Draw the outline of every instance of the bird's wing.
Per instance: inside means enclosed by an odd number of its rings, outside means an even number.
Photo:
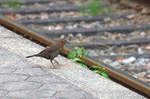
[[[44,50],[39,53],[40,54],[46,54],[56,52],[58,49],[59,51],[59,46],[54,45],[50,45],[52,46],[49,46]]]

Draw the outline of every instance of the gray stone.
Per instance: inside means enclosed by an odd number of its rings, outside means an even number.
[[[11,91],[22,90],[28,90],[39,89],[39,88],[42,84],[36,82],[32,82],[23,81],[19,82],[12,82],[4,83],[0,85],[0,89],[5,90]]]
[[[6,96],[8,92],[9,91],[1,90],[0,91],[0,97],[2,97]],[[0,99],[1,99],[2,98],[0,98]]]
[[[137,60],[136,59],[135,57],[130,57],[121,61],[123,62],[121,63],[128,64],[133,62]]]
[[[116,53],[111,52],[110,55],[116,55]]]
[[[38,90],[34,92],[36,93],[37,95],[38,93],[41,98],[39,99],[46,97],[44,98],[49,97],[49,99],[50,99],[50,97],[54,95],[56,92],[57,91],[51,90]],[[34,94],[33,93],[33,95],[34,95]]]
[[[79,33],[75,36],[79,39],[82,39],[83,37],[84,36],[80,33]]]
[[[135,62],[136,65],[138,66],[145,65],[148,61],[149,63],[149,59],[147,58],[138,58]]]
[[[7,74],[9,75],[6,74],[4,75],[5,74],[0,74],[0,83],[6,82],[17,81],[23,81],[28,78],[28,76],[22,75],[14,75],[16,74],[12,75]],[[1,84],[0,86],[2,86]]]
[[[12,99],[15,98],[16,99],[17,98],[24,99],[30,97],[28,96],[30,92],[31,93],[34,91],[32,90],[20,90],[18,91],[12,91],[8,93],[7,97],[12,97]],[[36,95],[31,96],[34,97]],[[32,99],[31,97],[30,99]]]
[[[1,54],[0,61],[1,59],[0,63],[1,67],[3,67],[7,65],[11,65],[12,67],[12,65],[20,60],[21,59],[17,58],[17,56],[10,54]]]
[[[100,24],[95,24],[95,26],[93,27],[98,28],[102,28],[104,27]]]
[[[0,57],[1,62],[0,60],[0,63],[1,67],[15,68],[25,68],[30,67],[31,63],[28,62],[21,58],[20,56],[11,54],[7,54]]]
[[[147,70],[147,73],[150,73],[150,70]]]
[[[111,65],[117,67],[115,66],[119,66],[122,65],[118,62],[116,61],[111,64]]]
[[[0,28],[0,32],[3,32],[1,33],[0,33],[0,37],[3,38],[16,38],[20,36],[14,33],[11,32],[13,31],[7,30],[7,32],[5,28]]]
[[[81,91],[59,91],[61,92],[57,92],[55,96],[53,96],[59,99],[97,99],[93,97],[92,97],[85,92]],[[55,98],[54,97],[54,99],[55,99]]]
[[[41,69],[39,65],[39,68],[32,68],[33,65],[29,65],[32,67],[30,68],[24,68],[18,69],[13,73],[18,74],[22,74],[34,76],[38,76],[43,75],[50,74],[50,73],[43,70],[42,71],[42,66]],[[38,67],[37,65],[36,67]]]
[[[36,66],[23,59],[15,63],[13,67],[20,69],[21,67],[21,69],[24,68],[31,68],[32,66]]]
[[[111,63],[113,61],[109,59],[104,59],[104,63]]]
[[[26,80],[28,81],[34,81],[44,83],[58,83],[62,82],[60,83],[67,82],[65,80],[55,75],[54,75],[50,74],[52,75],[48,75],[36,76],[30,77],[30,78]]]
[[[98,56],[98,54],[94,52],[91,51],[90,50],[88,55],[91,56]]]
[[[40,89],[49,90],[47,89],[58,91],[65,91],[78,90],[79,88],[71,84],[67,83],[51,83],[49,84],[45,84],[41,87],[40,88]]]
[[[119,89],[111,92],[104,93],[103,96],[104,96],[103,99],[146,99],[145,97],[140,97],[136,95],[131,94],[133,93],[128,93],[124,90],[120,91],[122,90]],[[107,95],[108,94],[110,95]],[[124,98],[124,96],[125,96],[125,97]],[[110,97],[111,97],[112,98],[110,98]],[[118,98],[118,97],[119,97],[120,98]]]
[[[65,37],[65,35],[61,35],[60,38],[60,39],[64,39]]]
[[[0,97],[0,99],[15,99],[12,97],[8,97],[4,96],[6,97]],[[19,98],[14,98],[17,99]]]
[[[6,96],[10,97],[14,97],[16,99],[16,98],[25,99],[43,99],[41,98],[45,99],[43,98],[49,98],[50,99],[50,98],[54,93],[55,95],[55,91],[49,90],[23,90],[19,91],[15,91],[11,92]]]
[[[143,48],[138,48],[137,50],[138,54],[143,54],[145,52],[141,49]]]
[[[79,98],[85,95],[83,93],[86,93],[86,95],[85,96],[89,96],[93,97],[93,95],[87,93],[86,92],[79,88],[67,82],[66,80],[59,77],[51,73],[45,68],[42,69],[37,65],[32,64],[27,61],[23,58],[17,55],[12,54],[14,53],[10,53],[2,56],[5,57],[1,59],[3,59],[2,67],[0,75],[0,90],[7,90],[10,92],[6,95],[8,96],[3,97],[3,99],[41,99],[49,99],[60,91],[66,92],[71,91],[72,96],[75,94],[72,94],[78,92],[76,91],[81,91],[80,93],[79,96],[76,94],[79,99],[81,99]],[[71,97],[66,94],[68,93],[63,93],[64,96],[69,98]],[[5,91],[1,91],[0,93],[5,93]],[[62,96],[58,95],[61,97],[64,97]],[[54,98],[56,99],[58,97]],[[81,94],[82,92],[82,95],[80,95]],[[2,47],[1,49],[3,49]],[[91,99],[93,99],[92,97]],[[6,52],[7,54],[7,51]]]
[[[0,68],[0,74],[8,74],[13,72],[17,69],[13,68],[8,67],[10,68],[6,67],[2,67],[4,68]]]
[[[1,47],[0,48],[1,52],[0,50],[0,55],[11,55],[12,53]],[[1,58],[2,58],[2,57],[1,56]]]

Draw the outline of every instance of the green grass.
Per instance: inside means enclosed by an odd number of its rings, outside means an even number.
[[[85,61],[80,58],[86,55],[88,55],[89,52],[83,47],[79,48],[80,47],[76,47],[73,49],[72,50],[68,55],[68,58],[75,62],[76,62],[82,66],[82,67],[87,68],[89,67],[86,65],[85,66]],[[99,66],[92,66],[89,68],[93,68],[91,69],[94,73],[95,72],[108,79],[109,79],[109,76],[105,73],[105,69]]]
[[[104,14],[111,13],[112,12],[110,8],[109,7],[105,5],[104,0],[90,0],[86,5],[82,5],[85,7],[79,8],[79,10],[82,14],[87,15],[94,16],[100,14]]]
[[[0,4],[3,5],[1,4],[6,4],[10,6],[8,7],[14,8],[18,8],[25,3],[24,2],[23,0],[0,0]]]

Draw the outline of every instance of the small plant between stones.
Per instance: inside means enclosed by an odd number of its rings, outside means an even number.
[[[68,54],[68,58],[75,62],[79,64],[83,67],[88,68],[88,66],[86,64],[85,66],[85,61],[80,58],[86,55],[88,55],[89,52],[87,50],[86,51],[84,47],[78,48],[80,47],[74,47],[74,49],[72,49],[72,51]],[[99,66],[94,66],[94,65],[90,67],[89,68],[90,69],[94,72],[95,72],[108,79],[109,79],[109,77],[105,72],[105,68],[103,68]]]
[[[25,3],[23,3],[23,0],[0,0],[0,5],[3,4],[8,4],[10,6],[8,7],[14,8],[18,8]]]
[[[86,2],[88,3],[82,6],[84,7],[79,8],[79,10],[82,14],[87,15],[94,16],[100,14],[104,14],[111,13],[112,12],[110,8],[107,6],[106,5],[104,2],[104,0],[89,0]]]

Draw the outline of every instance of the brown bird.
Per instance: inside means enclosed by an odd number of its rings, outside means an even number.
[[[25,58],[36,57],[40,57],[44,58],[49,59],[53,66],[54,69],[55,67],[55,66],[53,62],[53,59],[58,65],[59,63],[55,60],[54,60],[55,56],[56,58],[64,46],[65,44],[70,43],[68,41],[64,40],[59,40],[54,44],[49,46],[45,49],[39,53],[34,55],[28,56]]]

